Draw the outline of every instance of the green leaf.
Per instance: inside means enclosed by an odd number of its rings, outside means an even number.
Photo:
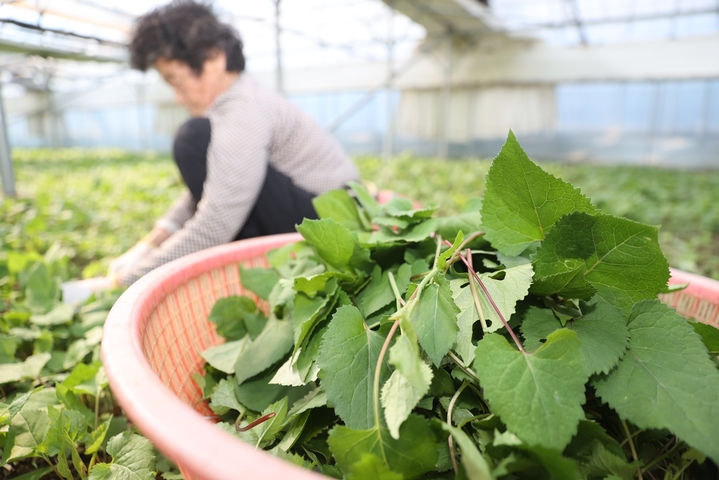
[[[434,364],[438,366],[456,340],[458,331],[457,318],[459,311],[452,298],[452,294],[447,281],[438,279],[438,283],[431,283],[423,290],[416,305],[411,312],[411,318],[421,346],[427,353]]]
[[[551,309],[534,306],[530,306],[524,314],[520,329],[525,340],[524,347],[529,352],[534,352],[539,349],[550,334],[561,328],[561,325]]]
[[[155,457],[153,445],[146,438],[128,431],[113,437],[109,440],[106,450],[113,458],[112,464],[102,463],[96,464],[89,475],[88,480],[155,480]]]
[[[626,320],[621,311],[600,298],[596,297],[592,301],[582,305],[583,316],[579,319],[572,319],[566,323],[567,328],[575,331],[581,344],[581,350],[585,363],[585,369],[588,375],[592,375],[596,373],[606,373],[613,368],[624,354],[629,340],[629,331],[626,325]],[[551,310],[534,306],[529,308],[524,317],[521,327],[527,350],[534,351],[540,348],[542,340],[546,339],[548,335],[562,326]]]
[[[522,353],[509,344],[504,337],[496,334],[488,334],[478,344],[474,365],[483,387],[485,395],[492,407],[492,411],[498,415],[511,431],[529,445],[539,445],[561,451],[569,442],[576,431],[579,420],[585,416],[581,405],[585,402],[584,385],[587,379],[580,349],[581,345],[574,332],[563,328],[549,335],[546,343],[533,354]]]
[[[280,321],[273,317],[268,320],[261,334],[248,346],[239,353],[234,369],[236,381],[240,385],[246,380],[262,372],[284,357],[292,347],[292,326],[289,321]]]
[[[336,311],[322,340],[317,361],[320,369],[321,388],[326,392],[328,402],[349,428],[361,430],[369,428],[374,424],[373,407],[373,382],[377,360],[384,341],[385,336],[368,328],[359,310],[352,306],[343,306]],[[381,371],[380,383],[388,377],[389,369],[385,358]]]
[[[358,201],[364,210],[372,217],[379,215],[380,211],[380,207],[375,197],[361,184],[357,182],[348,182],[348,184],[352,189]]]
[[[598,395],[623,417],[641,428],[668,429],[691,446],[700,450],[719,463],[719,429],[717,425],[717,406],[719,402],[719,373],[707,354],[706,348],[698,334],[681,316],[658,300],[638,303],[631,312],[628,325],[631,335],[628,352],[620,361],[616,369],[594,382]]]
[[[73,448],[75,443],[84,440],[87,431],[88,423],[84,415],[80,412],[73,410],[61,409],[54,407],[49,407],[47,412],[50,422],[46,435],[42,443],[38,446],[37,450],[50,456],[59,456],[66,457],[69,449]]]
[[[528,246],[534,242],[543,241],[555,223],[564,215],[576,211],[594,213],[595,209],[587,198],[569,184],[544,171],[530,160],[517,141],[511,130],[506,141],[487,174],[486,185],[481,213],[482,226],[486,233],[486,237],[498,251],[509,256],[519,255]]]
[[[580,465],[580,470],[588,477],[596,477],[610,475],[614,475],[624,480],[631,480],[635,477],[640,464],[630,464],[624,459],[608,451],[601,442],[595,440],[592,444],[591,455],[588,461]]]
[[[534,261],[535,269],[535,287],[542,288],[543,278],[566,274],[574,276],[570,285],[585,282],[595,288],[603,299],[626,312],[635,303],[642,300],[655,298],[665,286],[669,278],[668,264],[659,247],[656,228],[628,220],[601,214],[591,216],[584,213],[574,213],[563,218],[556,224],[538,251]],[[542,289],[542,294],[556,293],[567,297],[563,289]]]
[[[269,299],[269,295],[275,285],[279,281],[280,276],[275,270],[267,268],[246,268],[241,265],[239,266],[240,280],[243,288],[252,291],[259,297],[265,300]]]
[[[40,326],[49,326],[65,324],[72,321],[75,311],[75,306],[66,304],[57,304],[51,311],[45,314],[34,314],[29,318],[30,323]]]
[[[274,440],[279,432],[283,428],[288,409],[288,397],[283,397],[282,399],[268,406],[260,415],[261,417],[272,413],[276,414],[274,416],[254,428],[255,432],[258,436],[257,445],[258,446],[265,442],[265,444],[270,443]]]
[[[699,322],[689,321],[690,324],[701,337],[705,345],[711,354],[715,355],[719,355],[719,329],[711,325]]]
[[[429,238],[436,231],[438,223],[436,219],[430,219],[422,222],[414,224],[403,230],[396,232],[388,228],[383,228],[373,233],[369,239],[369,244],[399,244],[420,242]]]
[[[403,424],[400,430],[400,437],[397,441],[391,437],[388,430],[381,428],[374,428],[367,430],[356,430],[341,426],[337,426],[330,431],[328,441],[330,449],[339,466],[343,471],[347,472],[367,454],[375,455],[391,470],[411,479],[433,470],[438,458],[438,446],[434,433],[426,419],[416,415],[411,415]]]
[[[515,435],[509,431],[500,433],[495,430],[495,436],[493,444],[496,446],[505,445],[530,453],[549,474],[553,480],[575,480],[583,477],[580,477],[577,464],[572,460],[562,456],[561,451],[553,449],[540,445],[529,445],[523,442]],[[531,467],[534,474],[536,475],[536,467]]]
[[[355,299],[357,305],[366,318],[377,312],[386,306],[395,302],[395,297],[389,279],[389,271],[382,272],[380,266],[375,266],[369,284],[359,293]],[[411,272],[411,266],[403,263],[395,274],[395,281],[400,293],[404,293],[410,282]]]
[[[59,281],[50,274],[47,267],[44,263],[38,262],[33,265],[28,272],[25,294],[26,298],[26,304],[34,311],[41,313],[45,313],[52,309],[59,299],[60,295]]]
[[[442,422],[442,428],[453,436],[462,452],[461,461],[467,475],[470,480],[493,480],[489,465],[479,451],[473,440],[462,430]]]
[[[31,395],[44,387],[39,387],[16,397],[0,414],[0,426],[8,425],[14,417],[26,404],[30,398]]]
[[[336,298],[335,294],[337,290],[337,281],[333,279],[326,283],[326,296],[317,296],[311,298],[302,293],[296,293],[294,301],[294,307],[292,316],[294,348],[295,353],[300,348],[308,336],[313,330],[327,315]]]
[[[18,381],[27,378],[34,379],[38,377],[42,369],[51,357],[51,353],[41,353],[36,355],[32,355],[26,358],[24,362],[20,363],[6,364],[0,364],[0,384]]]
[[[526,264],[495,272],[485,273],[478,275],[504,318],[507,322],[515,311],[516,303],[526,297],[532,281],[533,271],[531,265]],[[467,365],[473,361],[476,347],[472,341],[473,324],[478,320],[478,316],[471,290],[465,279],[455,279],[450,282],[455,302],[460,310],[457,319],[459,330],[457,341],[457,352]],[[504,327],[503,323],[482,289],[477,284],[477,289],[480,306],[488,327],[485,333],[492,333]]]
[[[255,302],[249,298],[244,296],[232,296],[220,299],[216,302],[211,311],[209,317],[209,321],[215,323],[217,327],[217,333],[229,341],[242,339],[248,332],[248,323],[254,324],[259,320],[255,317],[262,316],[257,310]]]
[[[14,478],[14,480],[39,480],[52,471],[52,467],[45,467],[43,468],[26,473]]]
[[[223,343],[210,348],[202,352],[201,355],[210,365],[218,370],[229,374],[234,373],[234,369],[239,356],[252,342],[248,334],[247,336],[239,340]]]
[[[451,257],[457,250],[464,240],[464,235],[460,230],[456,235],[455,239],[450,248],[441,253],[438,258],[437,264],[437,268],[443,271],[447,263],[447,262]]]
[[[241,413],[245,413],[246,409],[237,399],[236,392],[238,387],[236,382],[232,381],[232,379],[222,379],[215,387],[210,397],[210,407],[217,415],[223,415],[231,410],[236,410]]]
[[[321,219],[331,219],[351,230],[364,230],[363,223],[360,218],[357,207],[357,203],[344,189],[337,189],[325,193],[319,196],[314,198],[312,202],[316,212]]]
[[[313,299],[318,293],[325,291],[326,285],[331,279],[335,278],[340,282],[352,282],[355,278],[349,275],[334,271],[327,271],[307,277],[300,277],[294,278],[294,290],[299,293],[302,293]]]
[[[331,266],[338,271],[352,274],[356,268],[363,269],[370,263],[369,251],[360,245],[357,239],[357,235],[342,225],[331,219],[315,220],[305,219],[297,228],[298,232],[314,247],[320,257]]]
[[[110,428],[113,418],[111,415],[106,421],[101,424],[90,434],[85,446],[85,454],[92,454],[98,451],[101,447],[103,443]]]
[[[403,480],[403,476],[390,470],[382,461],[378,456],[368,453],[362,455],[359,461],[352,466],[346,477],[349,480],[365,480],[369,479],[378,480]]]
[[[327,401],[326,394],[319,387],[312,390],[305,396],[295,402],[288,414],[289,417],[295,416],[312,409],[326,405]]]
[[[429,366],[420,359],[418,346],[406,335],[402,335],[390,349],[389,363],[393,365],[396,369],[382,388],[381,399],[388,428],[392,437],[398,440],[400,426],[407,419],[414,408],[428,391],[432,381],[432,372]]]
[[[36,456],[37,449],[43,442],[48,430],[50,423],[50,419],[46,411],[38,409],[30,409],[24,408],[14,416],[10,424],[4,448],[2,465],[23,458],[31,456]]]
[[[565,455],[572,457],[587,457],[591,456],[593,446],[595,442],[601,443],[605,448],[608,451],[621,459],[626,460],[626,457],[617,441],[610,437],[601,425],[595,422],[587,420],[580,420],[577,433],[564,451]]]

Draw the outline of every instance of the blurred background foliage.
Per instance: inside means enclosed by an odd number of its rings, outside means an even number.
[[[183,189],[176,168],[168,156],[101,149],[15,149],[14,157],[20,195],[18,199],[5,199],[0,206],[0,236],[3,250],[30,249],[43,253],[55,244],[57,248],[70,249],[70,276],[92,276],[103,273],[109,259],[123,252],[144,235]],[[719,171],[685,171],[645,167],[578,165],[542,162],[543,168],[579,188],[603,211],[660,227],[659,239],[671,266],[719,279]],[[380,189],[390,189],[426,204],[437,204],[442,214],[459,213],[470,198],[482,196],[485,176],[491,164],[491,159],[445,160],[401,155],[388,159],[372,156],[358,157],[356,161],[363,180],[372,182]]]

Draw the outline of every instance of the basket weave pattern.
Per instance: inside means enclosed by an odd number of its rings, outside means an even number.
[[[301,239],[300,235],[292,234],[243,241],[197,253],[166,265],[144,277],[124,293],[108,317],[102,349],[103,358],[113,392],[129,417],[139,428],[166,455],[177,462],[186,480],[229,480],[237,478],[267,479],[284,477],[301,480],[322,478],[316,474],[279,460],[228,435],[212,425],[204,416],[213,414],[205,402],[200,402],[202,393],[191,376],[201,372],[204,364],[201,352],[223,341],[207,318],[216,300],[232,295],[254,295],[242,289],[238,264],[252,268],[266,266],[265,253],[270,249]],[[719,282],[679,271],[672,271],[672,283],[690,283],[685,290],[661,296],[662,300],[683,315],[719,327]],[[263,301],[259,306],[266,311],[267,305]]]

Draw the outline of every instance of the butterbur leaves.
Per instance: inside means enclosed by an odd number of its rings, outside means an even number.
[[[657,300],[638,303],[632,310],[628,325],[631,336],[627,353],[614,370],[594,382],[597,394],[623,417],[641,428],[666,428],[690,445],[702,451],[715,461],[719,463],[719,431],[716,427],[716,420],[719,407],[719,372],[708,356],[701,339],[684,318]]]
[[[589,298],[595,289],[603,299],[625,311],[638,301],[654,298],[666,285],[669,278],[668,264],[659,247],[656,228],[628,220],[602,214],[590,215],[579,212],[564,216],[548,234],[533,262],[535,269],[535,283],[532,288],[532,292],[545,295],[556,294],[571,298]],[[562,278],[561,282],[555,281],[558,276]]]
[[[585,416],[581,406],[584,402],[584,385],[588,377],[585,372],[583,356],[580,351],[580,343],[575,333],[564,328],[549,335],[545,344],[533,354],[520,352],[502,336],[495,334],[488,334],[478,343],[474,365],[483,387],[485,396],[489,401],[493,411],[498,415],[511,431],[528,444],[561,450],[567,445],[576,431],[579,420]]]
[[[530,160],[515,138],[514,134],[510,132],[506,142],[495,159],[487,175],[486,185],[481,212],[482,226],[486,233],[486,237],[498,251],[511,256],[520,254],[532,243],[542,241],[553,226],[563,215],[576,211],[594,213],[595,209],[587,198],[569,184],[544,171]]]

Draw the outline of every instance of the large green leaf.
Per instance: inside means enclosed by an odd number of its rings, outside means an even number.
[[[336,311],[331,320],[329,327],[323,337],[317,360],[320,370],[321,387],[327,394],[328,403],[333,406],[337,414],[350,429],[369,429],[374,423],[373,394],[373,383],[378,356],[386,337],[368,328],[359,310],[352,306],[343,306]],[[381,371],[381,384],[389,375],[389,368],[385,357]]]
[[[595,298],[591,302],[582,305],[583,314],[581,318],[569,320],[566,324],[567,328],[575,331],[581,344],[581,350],[585,363],[585,369],[588,375],[599,373],[606,373],[615,366],[626,350],[629,339],[629,331],[626,325],[626,319],[620,310],[599,298]],[[533,307],[525,313],[521,327],[525,342],[525,347],[530,351],[534,351],[541,347],[541,342],[550,334],[561,327],[561,323],[555,317],[551,309]]]
[[[331,307],[336,299],[337,283],[336,279],[332,279],[326,283],[326,296],[316,296],[312,298],[302,293],[296,293],[294,300],[294,308],[292,316],[293,327],[294,347],[295,352],[301,347],[307,337],[321,320],[327,317],[329,307]]]
[[[89,475],[88,480],[155,480],[155,458],[154,449],[150,441],[141,436],[128,431],[113,437],[108,441],[106,450],[113,458],[112,464],[102,463],[96,464]]]
[[[258,335],[264,325],[265,319],[261,312],[258,312],[255,302],[249,298],[244,296],[230,296],[230,297],[219,299],[213,307],[209,315],[209,321],[215,323],[219,335],[230,341],[242,339],[249,331],[254,338]]]
[[[707,354],[707,350],[698,334],[680,315],[657,300],[638,303],[632,310],[628,325],[631,335],[628,351],[613,371],[594,382],[598,395],[623,417],[643,429],[652,428],[669,430],[690,445],[705,453],[715,461],[719,463],[719,373]]]
[[[575,333],[566,329],[561,329],[549,335],[545,344],[533,354],[520,352],[499,334],[488,334],[478,344],[474,364],[486,397],[495,413],[504,421],[508,429],[529,445],[542,445],[547,448],[561,450],[567,445],[576,431],[579,420],[585,416],[581,406],[585,400],[584,385],[588,377],[584,369],[584,362],[580,349],[581,345]]]
[[[411,313],[411,318],[421,346],[427,353],[434,364],[438,366],[456,340],[458,331],[457,318],[459,311],[452,298],[452,294],[448,281],[438,279],[438,283],[431,283],[424,289]]]
[[[246,268],[240,265],[239,268],[241,283],[243,288],[251,291],[258,295],[261,298],[267,300],[274,286],[279,281],[280,276],[275,270],[268,268]]]
[[[482,225],[486,233],[486,237],[497,250],[507,255],[518,255],[530,244],[544,239],[552,227],[563,215],[576,211],[594,213],[595,209],[587,198],[569,184],[545,172],[530,160],[515,138],[514,134],[510,131],[506,142],[488,172],[481,213]]]
[[[201,355],[206,362],[218,370],[229,374],[234,373],[235,365],[241,352],[245,350],[252,342],[248,334],[247,336],[239,340],[223,343],[210,348],[201,352]]]
[[[360,430],[352,429],[342,426],[335,427],[330,432],[328,440],[329,447],[339,466],[343,471],[348,471],[368,453],[377,456],[389,469],[402,475],[408,479],[415,478],[434,469],[436,463],[438,459],[438,445],[433,431],[426,419],[416,415],[412,415],[402,424],[399,439],[394,440],[385,428],[375,428]]]
[[[584,213],[573,213],[562,218],[551,231],[538,251],[534,261],[535,271],[535,282],[531,291],[544,294],[558,294],[571,297],[565,290],[571,291],[589,284],[608,302],[626,311],[635,303],[642,300],[655,298],[665,287],[669,278],[668,264],[658,244],[656,228],[629,220],[601,214],[591,216]],[[573,279],[563,287],[551,279],[558,275],[570,275]]]

